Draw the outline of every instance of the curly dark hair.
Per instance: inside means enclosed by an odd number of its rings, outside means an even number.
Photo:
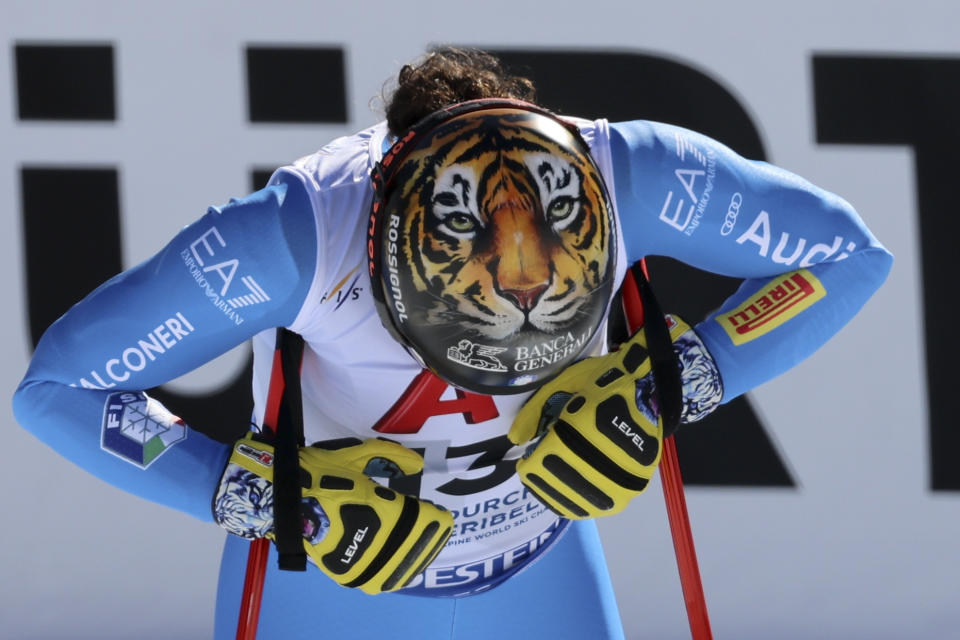
[[[391,133],[397,137],[425,116],[445,106],[468,100],[484,98],[507,98],[535,102],[536,92],[532,81],[525,77],[510,74],[496,56],[481,50],[441,46],[432,49],[416,63],[404,65],[399,72],[396,88],[385,98],[387,123]]]

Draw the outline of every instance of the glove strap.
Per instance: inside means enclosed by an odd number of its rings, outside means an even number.
[[[683,406],[683,391],[680,366],[674,351],[669,328],[644,271],[642,260],[632,264],[631,270],[643,308],[644,328],[647,345],[664,434],[664,438],[673,434],[680,423]]]
[[[299,480],[299,448],[304,442],[300,369],[302,361],[304,342],[301,336],[284,328],[278,328],[274,366],[278,367],[277,356],[283,383],[275,434],[274,449],[275,459],[273,487],[274,491],[274,529],[278,558],[278,565],[281,570],[306,571],[306,555],[303,545],[303,528],[301,516],[301,488]]]

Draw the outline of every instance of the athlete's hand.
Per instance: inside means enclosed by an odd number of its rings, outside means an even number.
[[[523,406],[514,421],[508,436],[515,445],[534,440],[516,467],[522,480],[541,502],[563,517],[574,519],[586,519],[619,513],[633,497],[644,491],[660,460],[663,430],[654,392],[653,375],[642,328],[617,351],[577,362],[539,389]],[[681,320],[669,316],[670,336],[680,361],[684,392],[683,421],[689,422],[703,417],[718,405],[722,396],[719,375],[711,357],[693,330]]]
[[[398,493],[373,481],[370,476],[385,477],[416,473],[422,469],[423,461],[419,455],[397,443],[381,440],[346,439],[323,442],[299,450],[304,546],[309,557],[321,570],[343,586],[357,588],[371,594],[399,589],[424,570],[442,549],[452,530],[453,518],[449,512],[429,502]],[[233,534],[246,538],[273,537],[273,448],[249,435],[236,442],[216,495],[213,508],[215,520]]]

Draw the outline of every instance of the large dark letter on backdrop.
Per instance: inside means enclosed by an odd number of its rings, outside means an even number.
[[[25,166],[20,171],[30,333],[34,346],[48,325],[103,281],[122,270],[121,254],[120,171],[115,167],[57,166]],[[82,120],[116,121],[116,102],[112,45],[19,44],[15,47],[18,114],[20,121],[42,119],[83,126]],[[158,387],[149,392],[192,425],[209,426],[211,436],[229,440],[248,425],[252,406],[250,395],[250,365],[248,361],[240,375],[216,393],[199,396],[181,395]],[[229,433],[218,430],[233,427]]]
[[[952,300],[958,289],[955,264],[960,227],[956,196],[960,163],[957,158],[960,140],[960,58],[941,58],[815,55],[813,61],[818,142],[881,145],[909,145],[914,149],[921,249],[926,367],[929,416],[930,482],[932,490],[960,490],[960,467],[955,460],[960,447],[960,435],[951,398],[955,396],[960,348],[953,325]],[[898,335],[898,318],[890,318],[891,336]]]
[[[555,111],[586,117],[604,117],[611,121],[642,119],[668,122],[705,133],[752,159],[766,159],[758,130],[736,97],[703,72],[676,61],[650,55],[593,51],[557,51],[497,50],[511,69],[528,74],[536,83],[540,102]],[[694,428],[679,431],[676,437],[684,481],[689,484],[737,486],[794,486],[793,480],[746,396],[726,404]],[[709,274],[668,259],[655,257],[648,259],[652,280],[665,309],[691,319],[703,318],[738,288],[739,280]]]
[[[120,186],[123,171],[116,167],[30,166],[20,169],[30,331],[34,346],[46,327],[93,288],[122,269]],[[48,120],[80,127],[87,121],[115,121],[117,112],[112,44],[76,45],[19,43],[14,47],[18,120]],[[250,87],[248,111],[251,122],[346,122],[342,49],[250,47],[247,51],[248,83]],[[232,441],[248,428],[252,407],[250,392],[250,359],[239,374],[216,392],[199,395],[179,394],[159,387],[149,392],[195,427],[220,440]],[[331,90],[330,78],[340,78],[332,87],[333,93],[310,92],[296,96],[276,90],[277,73],[286,73],[287,65],[297,69],[307,67],[327,78],[323,85]]]

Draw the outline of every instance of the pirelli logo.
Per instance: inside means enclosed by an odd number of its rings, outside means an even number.
[[[780,276],[771,281],[759,291],[733,310],[719,315],[716,319],[729,336],[735,345],[741,345],[759,337],[780,326],[827,295],[826,290],[820,281],[808,270],[803,269]]]

